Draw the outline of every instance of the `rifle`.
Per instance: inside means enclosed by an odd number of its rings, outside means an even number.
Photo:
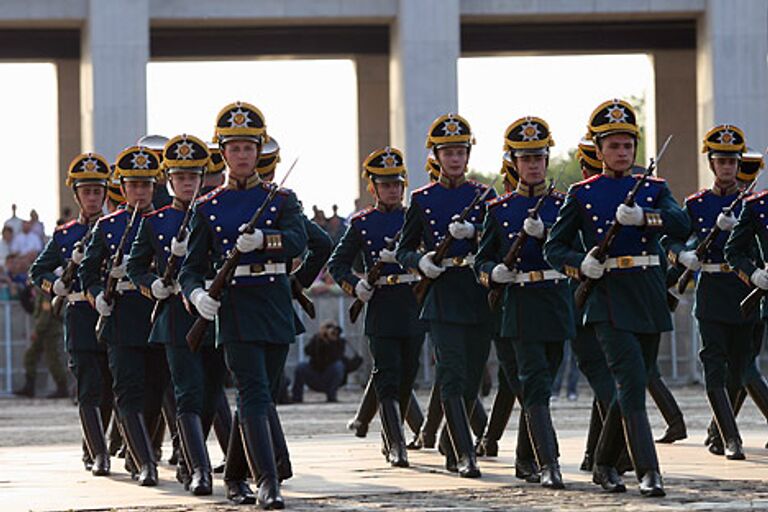
[[[635,198],[640,188],[655,170],[657,163],[663,156],[672,138],[671,134],[666,140],[658,154],[656,160],[652,159],[650,164],[641,178],[636,180],[635,184],[626,197],[623,204],[627,206],[632,206],[635,202]],[[614,220],[603,239],[597,247],[594,257],[603,264],[607,258],[609,249],[618,233],[621,228],[621,224]],[[598,280],[586,278],[579,285],[574,296],[575,304],[577,308],[583,308],[584,304],[596,285]]]
[[[522,228],[501,262],[510,270],[516,268],[519,254],[529,237],[528,233]],[[491,290],[488,292],[487,301],[490,308],[493,312],[498,305],[500,299],[506,285],[491,282]],[[534,219],[538,217],[540,211],[543,206],[546,199],[551,196],[556,184],[556,180],[552,180],[549,185],[545,194],[540,197],[533,208],[529,209],[529,214],[528,218]]]
[[[722,231],[715,223],[705,239],[699,243],[695,250],[696,257],[701,261],[714,241]],[[753,181],[750,186],[741,191],[729,206],[722,211],[726,215],[730,215],[738,204],[742,201],[744,197],[750,193],[757,182]],[[693,271],[690,269],[686,269],[677,281],[676,289],[680,294],[684,293],[689,283],[693,276]]]
[[[214,299],[220,301],[224,290],[232,280],[236,268],[242,254],[235,245],[226,256],[224,262],[218,271],[208,291],[209,296]],[[254,233],[257,223],[272,201],[296,165],[298,158],[296,158],[279,185],[272,184],[267,196],[246,225],[242,232],[250,234]],[[192,352],[198,352],[206,331],[211,322],[199,315],[188,332],[186,338],[189,347]]]
[[[376,282],[379,278],[385,262],[380,259],[373,264],[371,269],[368,273],[366,279],[369,285],[374,286]],[[352,303],[349,309],[349,315],[351,323],[355,323],[365,304],[363,301],[358,298]],[[398,231],[395,235],[393,239],[386,244],[386,248],[389,250],[393,250],[401,235],[401,231]]]
[[[134,207],[130,218],[126,226],[116,250],[112,258],[110,266],[110,272],[108,272],[104,292],[104,299],[108,304],[112,304],[114,300],[114,295],[119,280],[111,275],[111,270],[121,264],[124,256],[125,248],[128,238],[138,214],[138,201]],[[106,325],[106,317],[100,315],[95,328],[97,341],[103,341],[103,336]]]
[[[79,265],[70,259],[60,278],[63,284],[69,289],[74,281]],[[51,300],[52,312],[56,318],[60,318],[63,307],[66,303],[66,297],[64,296],[55,295]],[[84,250],[92,237],[94,224],[82,239],[77,241],[74,246],[73,250]]]
[[[176,278],[182,258],[171,253],[168,258],[162,278],[162,282],[165,287],[171,286],[174,282]],[[198,186],[194,196],[187,207],[183,218],[176,235],[176,240],[181,243],[187,238],[188,234],[187,230],[189,222],[191,221],[191,215],[194,208],[195,202],[202,186]],[[158,317],[167,299],[156,301],[153,308],[150,318],[152,325]]]
[[[459,215],[455,222],[464,222],[476,205],[482,203],[490,192],[495,187],[496,179],[482,194],[479,189],[471,202]],[[438,246],[433,257],[433,262],[438,266],[445,259],[450,248],[454,240],[449,231],[445,236]],[[422,279],[415,284],[413,288],[418,304],[422,304],[428,290],[431,285],[433,280],[423,275]]]
[[[295,276],[291,276],[289,282],[293,299],[297,301],[300,306],[311,319],[316,318],[316,313],[314,304],[310,298],[304,293],[302,285]]]

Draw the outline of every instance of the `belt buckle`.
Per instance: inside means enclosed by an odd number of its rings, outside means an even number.
[[[725,273],[730,272],[731,272],[731,268],[729,264],[725,262],[721,263],[720,264],[720,271]]]
[[[257,274],[262,273],[266,270],[263,264],[253,263],[255,264],[250,264],[249,269],[251,274]]]
[[[532,282],[536,282],[541,281],[544,279],[544,275],[543,271],[539,270],[535,271],[531,271],[528,273],[529,281]]]
[[[617,268],[623,269],[627,268],[631,268],[635,266],[634,261],[634,257],[630,255],[624,256],[617,257]]]
[[[399,283],[399,280],[400,276],[396,274],[392,274],[387,276],[386,277],[386,281],[388,285],[395,285]]]
[[[458,267],[463,266],[465,262],[465,258],[462,256],[456,256],[452,258],[453,265]]]

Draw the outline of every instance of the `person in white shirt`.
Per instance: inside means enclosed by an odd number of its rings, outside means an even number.
[[[4,226],[10,226],[13,230],[14,236],[22,231],[23,220],[16,216],[17,205],[12,203],[12,215],[9,219],[5,221]]]
[[[23,221],[21,233],[20,232],[15,235],[11,244],[11,252],[19,255],[23,257],[35,256],[42,250],[43,246],[42,240],[36,233],[32,232],[32,225],[31,221]]]

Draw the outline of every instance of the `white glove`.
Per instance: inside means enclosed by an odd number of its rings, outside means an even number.
[[[119,265],[113,266],[110,270],[109,275],[115,279],[121,279],[123,278],[128,274],[126,269],[127,265],[124,258],[122,259]]]
[[[380,251],[379,256],[381,261],[385,263],[398,263],[395,256],[396,252],[394,250],[390,250],[385,248]]]
[[[113,308],[113,304],[109,304],[104,297],[104,293],[100,292],[97,296],[95,302],[95,307],[98,313],[102,316],[106,317],[111,315]]]
[[[213,299],[206,291],[201,288],[196,288],[191,293],[189,298],[190,300],[197,310],[201,317],[209,321],[213,321],[221,305],[220,301]]]
[[[598,249],[595,247],[587,253],[580,266],[581,272],[590,279],[599,279],[603,276],[605,269],[605,264],[600,262],[597,258],[594,257],[594,252]]]
[[[718,228],[722,231],[732,231],[738,221],[736,217],[732,213],[728,215],[720,213],[716,220],[716,224]]]
[[[454,239],[469,239],[474,237],[475,231],[475,227],[471,223],[467,221],[459,222],[455,220],[459,216],[454,216],[454,221],[449,224],[448,228],[449,232]]]
[[[156,299],[160,300],[164,300],[173,294],[177,292],[177,285],[173,284],[166,286],[161,278],[157,278],[152,282],[151,286],[151,290],[152,294]]]
[[[54,282],[52,288],[53,293],[58,296],[64,297],[68,295],[70,291],[69,289],[63,282],[59,277]]]
[[[243,223],[238,230],[242,233],[237,237],[236,246],[239,252],[246,253],[261,249],[264,247],[264,235],[262,231],[256,228],[253,233],[245,233],[244,231],[247,225]]]
[[[640,226],[644,225],[645,221],[644,213],[642,208],[636,204],[632,206],[627,206],[621,203],[616,211],[616,219],[618,223],[624,226]]]
[[[435,279],[438,277],[446,270],[445,267],[441,266],[435,264],[432,258],[435,254],[435,251],[430,251],[422,256],[419,261],[418,266],[420,271],[427,277],[431,279]]]
[[[73,250],[71,254],[71,260],[77,265],[79,265],[82,261],[84,257],[84,251],[79,246],[74,249]]]
[[[695,251],[691,250],[687,251],[681,251],[678,255],[678,262],[687,268],[693,271],[698,271],[701,267],[701,263]]]
[[[177,240],[175,236],[171,239],[171,253],[178,258],[182,258],[186,256],[188,244],[188,236],[184,238],[181,242]]]
[[[491,276],[491,280],[496,283],[505,284],[514,281],[515,277],[518,273],[516,270],[512,270],[503,263],[499,263],[492,269]]]
[[[544,237],[544,233],[545,229],[543,221],[537,216],[535,220],[529,217],[526,218],[523,223],[523,228],[526,233],[531,237],[538,239],[542,239]]]
[[[768,290],[768,271],[758,268],[753,273],[750,278],[752,282],[759,288],[763,290]]]
[[[370,300],[373,295],[374,291],[373,287],[364,279],[360,279],[355,287],[355,291],[357,298],[366,303]]]

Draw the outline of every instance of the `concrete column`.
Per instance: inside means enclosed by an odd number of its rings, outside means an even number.
[[[702,139],[704,135],[714,124],[733,123],[745,131],[747,144],[756,150],[763,151],[768,143],[768,86],[768,68],[766,60],[768,56],[768,3],[749,0],[708,0],[706,12],[698,22],[697,47],[698,139]],[[712,178],[703,155],[700,159],[699,176],[700,184],[707,184]]]
[[[356,55],[355,61],[358,96],[358,161],[360,165],[367,155],[375,149],[390,144],[389,112],[390,114],[388,55]],[[358,174],[358,186],[359,194],[356,203],[356,209],[360,209],[373,203],[372,197],[367,190],[368,181]],[[356,167],[356,172],[360,171],[360,167]],[[409,169],[410,173],[418,170]]]
[[[58,140],[59,162],[58,193],[57,191],[59,215],[63,212],[65,207],[69,207],[73,214],[78,211],[70,189],[65,184],[68,167],[72,159],[81,152],[80,65],[80,61],[73,59],[61,59],[54,62],[57,74],[58,114]]]
[[[651,156],[670,134],[675,136],[660,165],[658,175],[666,179],[676,199],[681,201],[699,188],[698,159],[700,148],[700,140],[698,136],[696,92],[696,52],[692,50],[666,50],[653,53],[655,89],[653,108],[656,122],[656,146],[651,152]]]
[[[457,62],[460,51],[460,23],[459,0],[399,0],[398,16],[392,25],[390,41],[390,116],[391,143],[405,151],[406,164],[411,172],[411,190],[428,182],[427,174],[422,172],[426,159],[425,140],[430,123],[441,114],[458,111]]]
[[[82,144],[85,149],[101,153],[110,161],[114,159],[119,151],[135,142],[146,130],[146,67],[149,57],[149,0],[88,0],[88,17],[82,32],[81,49],[81,88]]]

